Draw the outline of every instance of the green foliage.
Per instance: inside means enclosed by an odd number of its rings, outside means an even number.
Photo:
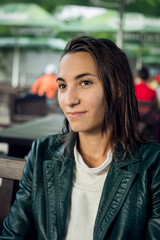
[[[21,0],[17,2],[26,3],[35,3],[46,9],[48,11],[52,13],[56,11],[57,6],[63,5],[61,6],[68,5],[78,5],[87,6],[106,7],[107,9],[107,3],[111,3],[115,2],[119,3],[123,0],[101,0],[99,4],[95,5],[89,0],[45,0],[33,0],[35,1],[29,0]],[[128,4],[126,0],[125,9],[125,10],[131,12],[139,12],[150,15],[155,16],[160,16],[160,0],[136,0],[134,1],[127,1],[129,2]],[[15,3],[18,1],[16,0],[1,0],[0,2],[1,4],[6,3]],[[101,2],[105,3],[102,6]]]
[[[130,12],[138,12],[148,15],[156,16],[160,16],[160,0],[136,0],[126,6],[125,9]]]

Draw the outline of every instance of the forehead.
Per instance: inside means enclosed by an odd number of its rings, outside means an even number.
[[[60,62],[59,67],[59,73],[72,71],[81,71],[83,72],[88,71],[86,72],[91,71],[93,73],[97,73],[97,67],[95,62],[93,58],[90,54],[91,53],[85,52],[77,52],[73,53],[69,53],[63,56]]]

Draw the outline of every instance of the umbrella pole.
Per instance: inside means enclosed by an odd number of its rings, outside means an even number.
[[[139,50],[137,55],[136,68],[136,69],[140,69],[142,66],[142,57],[143,43],[144,40],[143,39],[144,37],[142,33],[140,35]]]
[[[12,87],[18,87],[19,81],[19,71],[20,55],[20,51],[19,47],[16,46],[14,50],[13,60],[12,71]]]
[[[121,0],[119,7],[120,11],[120,18],[118,31],[116,37],[116,43],[118,47],[122,49],[123,45],[123,22],[124,14],[125,0]]]

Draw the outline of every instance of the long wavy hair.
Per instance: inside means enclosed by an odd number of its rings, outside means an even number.
[[[137,143],[141,141],[140,132],[139,134],[138,126],[139,116],[137,100],[135,96],[134,89],[134,83],[132,74],[127,57],[112,41],[104,38],[100,39],[96,39],[91,37],[86,36],[82,36],[69,41],[64,50],[62,54],[62,59],[65,54],[72,53],[83,51],[90,53],[96,64],[101,81],[104,89],[105,101],[105,114],[103,127],[102,131],[104,132],[110,129],[111,133],[110,140],[111,144],[115,144],[118,140],[122,145],[125,154],[129,150]],[[72,130],[71,130],[67,119],[66,118],[63,130],[65,132],[70,132],[72,136],[73,134]]]

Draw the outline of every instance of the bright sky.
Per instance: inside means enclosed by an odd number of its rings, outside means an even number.
[[[95,16],[106,12],[106,9],[102,8],[92,7],[78,6],[72,5],[68,5],[64,7],[62,11],[58,14],[57,13],[57,18],[62,19],[60,20],[72,19],[72,18],[74,19],[80,17],[90,18]]]

